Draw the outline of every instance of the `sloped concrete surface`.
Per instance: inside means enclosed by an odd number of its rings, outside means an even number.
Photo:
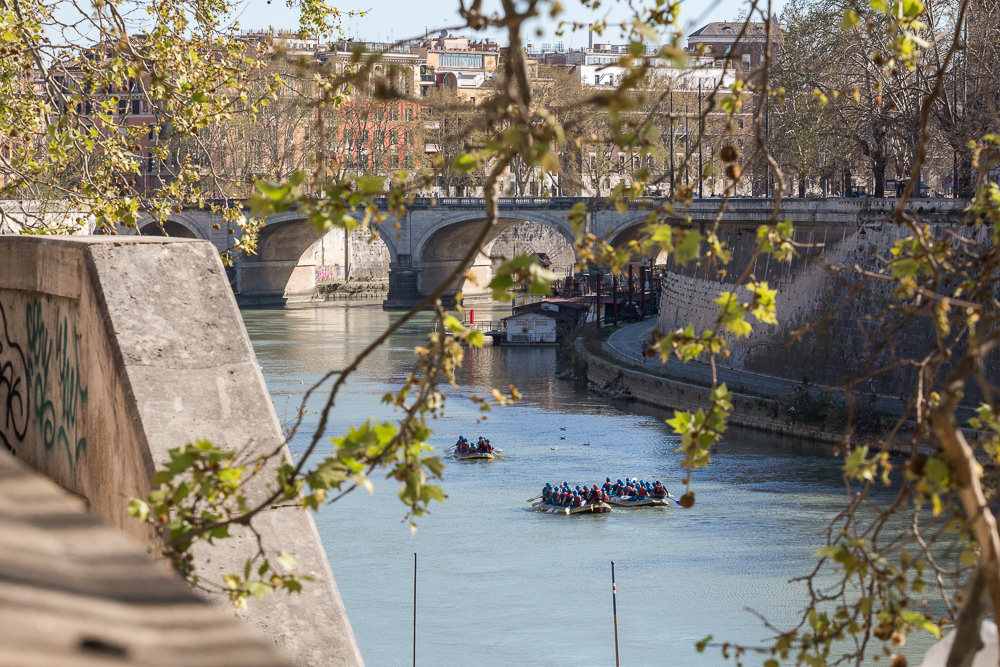
[[[225,612],[197,598],[181,580],[150,561],[139,547],[86,512],[84,504],[0,450],[0,665],[92,665],[209,666],[235,664],[243,666],[292,665],[292,661]]]

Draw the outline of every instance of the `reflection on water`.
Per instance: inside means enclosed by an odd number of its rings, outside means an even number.
[[[662,482],[680,492],[677,441],[663,423],[666,413],[636,404],[611,404],[556,376],[555,349],[486,347],[468,352],[458,387],[447,388],[447,414],[433,423],[433,444],[444,450],[461,434],[473,439],[482,433],[504,450],[504,459],[492,462],[450,462],[444,482],[449,501],[418,520],[419,530],[411,536],[392,483],[377,479],[374,496],[357,491],[317,515],[317,523],[361,649],[368,665],[400,665],[411,661],[413,552],[419,553],[417,656],[422,665],[530,665],[613,664],[614,652],[610,591],[610,560],[616,561],[618,617],[622,662],[627,665],[713,665],[721,663],[718,652],[696,653],[694,643],[710,633],[720,640],[759,644],[769,635],[747,608],[751,607],[783,626],[797,619],[804,592],[787,581],[809,570],[829,519],[844,503],[838,462],[821,447],[733,429],[708,469],[695,474],[696,505],[691,509],[642,509],[587,516],[551,516],[528,511],[526,501],[547,481],[589,484],[628,475]],[[342,368],[397,316],[374,308],[334,307],[311,310],[245,310],[244,318],[280,416],[286,422],[295,413],[299,396],[327,370]],[[432,325],[430,314],[421,314],[376,350],[338,398],[330,427],[333,436],[366,419],[392,419],[392,412],[378,401],[408,373],[414,346],[421,344]],[[517,385],[525,399],[511,408],[494,408],[483,422],[471,395],[486,396],[492,386]],[[308,414],[291,447],[295,453],[316,428],[316,414]],[[914,662],[929,642],[910,640],[905,651]]]

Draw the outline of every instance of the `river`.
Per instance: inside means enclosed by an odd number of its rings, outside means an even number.
[[[611,665],[615,659],[610,562],[615,561],[619,642],[622,665],[722,665],[718,648],[698,654],[694,643],[710,634],[717,640],[760,645],[769,635],[751,608],[783,628],[795,619],[805,600],[803,588],[788,581],[810,570],[829,518],[844,504],[839,462],[814,445],[733,430],[707,469],[694,474],[697,502],[692,509],[637,509],[601,515],[557,516],[528,511],[526,499],[537,494],[546,481],[591,484],[628,475],[662,482],[677,496],[682,492],[676,438],[662,422],[667,415],[635,404],[613,405],[573,382],[557,378],[554,348],[494,348],[469,351],[457,388],[448,389],[446,416],[434,422],[432,443],[444,451],[462,434],[471,439],[483,434],[503,450],[504,459],[491,462],[449,462],[443,484],[449,499],[418,520],[418,531],[411,535],[393,483],[376,477],[374,494],[357,491],[317,514],[317,524],[362,653],[368,665],[410,665],[412,658],[413,553],[418,554],[416,659],[422,665]],[[290,422],[304,390],[327,369],[341,368],[396,316],[372,306],[333,306],[314,309],[243,311],[243,316],[281,421]],[[332,416],[331,436],[369,418],[390,419],[392,412],[379,402],[408,372],[414,346],[422,343],[431,327],[430,314],[421,314],[398,332],[352,377]],[[513,407],[495,408],[481,424],[471,395],[515,384],[524,398]],[[315,429],[317,414],[311,413],[291,446],[295,455]],[[904,651],[914,665],[931,640],[909,641]],[[762,662],[752,655],[744,664]]]

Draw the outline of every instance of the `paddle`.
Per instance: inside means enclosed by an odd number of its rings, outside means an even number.
[[[668,492],[666,497],[674,501],[677,505],[681,505],[681,502],[674,496]]]
[[[526,500],[526,502],[530,502],[537,499],[541,497],[542,494],[540,493]]]

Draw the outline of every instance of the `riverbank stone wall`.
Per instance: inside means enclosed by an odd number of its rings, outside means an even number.
[[[167,459],[167,449],[205,438],[247,460],[283,447],[282,431],[215,247],[207,241],[161,238],[0,236],[0,381],[0,446],[83,500],[100,520],[145,544],[150,537],[143,525],[125,515],[129,498],[147,496],[156,465]],[[311,515],[294,509],[273,509],[262,514],[256,524],[267,547],[288,552],[298,559],[300,571],[317,577],[300,595],[275,594],[253,603],[243,618],[303,665],[361,665],[361,657]],[[217,580],[220,573],[241,572],[246,557],[257,547],[251,535],[245,533],[196,558],[203,578]],[[260,498],[265,490],[255,487],[248,494]]]
[[[751,267],[754,276],[776,290],[777,325],[762,324],[751,318],[754,329],[748,337],[730,340],[732,356],[719,362],[726,368],[779,377],[809,385],[839,387],[865,369],[888,367],[898,360],[921,357],[934,341],[934,331],[923,319],[903,323],[900,315],[890,315],[885,324],[871,320],[894,303],[889,282],[859,277],[855,272],[832,273],[827,266],[858,266],[867,272],[879,269],[878,256],[887,257],[894,242],[908,235],[907,230],[890,222],[873,222],[807,223],[796,226],[794,239],[801,245],[801,255],[790,262],[779,262],[769,255],[758,256]],[[713,328],[718,312],[713,299],[732,288],[732,282],[751,259],[755,227],[724,223],[720,236],[734,253],[730,271],[721,279],[713,267],[669,264],[663,279],[657,326],[666,333],[692,323],[696,331]],[[915,371],[909,366],[899,366],[856,385],[856,393],[902,397],[915,382]],[[987,229],[962,228],[962,232],[988,244]],[[934,233],[942,237],[954,222],[933,223]],[[745,289],[737,288],[737,298],[742,302],[750,298]],[[967,400],[976,401],[976,388],[970,386]]]

